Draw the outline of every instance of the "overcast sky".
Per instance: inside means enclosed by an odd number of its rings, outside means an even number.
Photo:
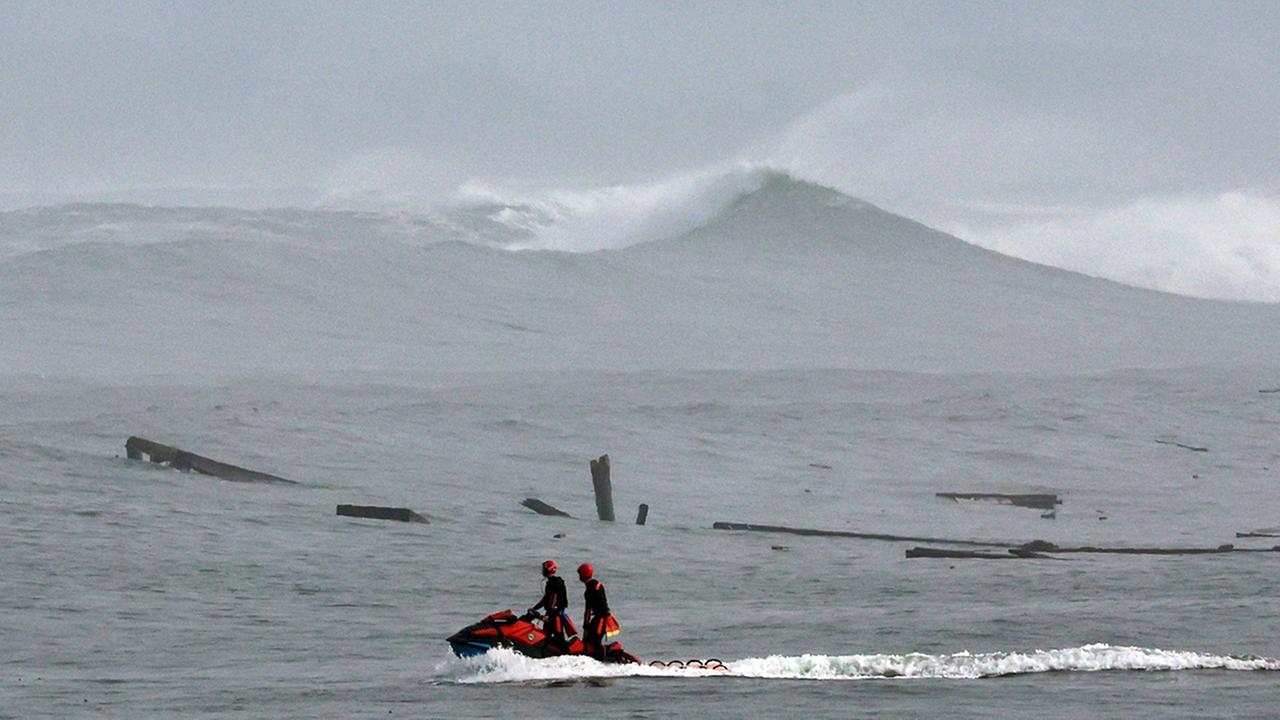
[[[1192,203],[1211,215],[1233,196],[1263,205],[1263,234],[1280,185],[1280,2],[1156,3],[586,3],[16,3],[0,2],[0,192],[87,193],[169,187],[304,188],[337,195],[378,191],[425,197],[446,194],[468,181],[524,189],[644,182],[741,160],[777,165],[904,213],[999,244],[1032,244],[1042,225],[1011,230],[1008,222],[1067,222],[1078,212],[1118,211],[1142,202]]]
[[[0,29],[0,106],[4,130],[0,152],[5,190],[73,190],[169,185],[291,187],[362,181],[378,167],[445,186],[470,178],[540,184],[634,181],[745,156],[838,169],[874,192],[895,195],[898,183],[978,184],[998,203],[1006,193],[1046,200],[1123,192],[1277,188],[1280,176],[1280,3],[1232,3],[854,4],[598,4],[148,3],[18,3],[6,4]],[[831,115],[798,139],[796,127],[824,113]]]

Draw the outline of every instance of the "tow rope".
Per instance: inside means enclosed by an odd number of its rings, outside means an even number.
[[[691,669],[725,671],[729,671],[729,668],[720,660],[716,658],[711,658],[706,660],[696,659],[691,659],[686,661],[680,660],[671,660],[667,661],[655,660],[648,663],[650,667],[665,669]]]

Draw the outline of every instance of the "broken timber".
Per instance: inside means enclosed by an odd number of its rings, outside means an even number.
[[[253,482],[297,484],[284,478],[224,463],[202,456],[131,435],[126,442],[126,454],[129,459],[141,460],[145,454],[150,462],[158,464],[167,464],[177,470],[192,470],[199,473],[237,482]]]
[[[715,522],[712,529],[794,534],[796,535],[820,537],[838,537],[899,542],[917,542],[1005,548],[1012,547],[1017,543],[965,540],[959,540],[929,537],[903,536],[887,534],[821,530],[741,523]]]
[[[1196,452],[1207,452],[1210,450],[1206,447],[1194,446],[1168,440],[1155,439],[1155,442],[1159,444],[1170,445]]]
[[[837,537],[898,542],[915,542],[950,545],[1003,548],[1017,557],[1031,557],[1039,553],[1083,553],[1149,555],[1183,555],[1280,552],[1280,544],[1266,549],[1237,548],[1227,543],[1214,548],[1168,548],[1106,547],[1086,546],[1064,547],[1041,540],[1020,544],[1016,543],[951,539],[840,531],[832,531],[739,523],[715,522],[712,529],[781,533],[815,537]],[[930,548],[912,548],[924,552],[911,557],[929,557],[928,552],[948,552]],[[966,557],[961,554],[953,557]]]
[[[528,498],[521,502],[521,505],[534,511],[535,513],[546,516],[572,517],[569,514],[536,498]]]
[[[1019,545],[1017,549],[1029,552],[1086,552],[1109,553],[1113,555],[1222,555],[1229,552],[1280,552],[1280,545],[1268,548],[1252,548],[1236,547],[1232,544],[1222,544],[1216,547],[1098,547],[1094,546],[1060,547],[1050,542],[1035,541]]]
[[[1055,505],[1063,503],[1056,494],[1013,494],[991,493],[968,493],[938,492],[935,496],[951,499],[957,502],[962,500],[987,501],[1003,504],[1045,510],[1053,510]]]
[[[1005,553],[984,552],[942,549],[923,547],[914,547],[905,551],[905,557],[909,559],[916,558],[978,559],[1006,560],[1011,559],[1058,559],[1044,554],[1022,550],[1017,548],[1011,548]]]
[[[597,509],[599,520],[611,522],[615,521],[615,515],[613,502],[609,456],[606,454],[590,462],[590,467]]]
[[[336,507],[336,515],[361,518],[389,520],[404,522],[429,523],[427,518],[408,508],[400,508],[373,506],[365,506],[341,504]]]

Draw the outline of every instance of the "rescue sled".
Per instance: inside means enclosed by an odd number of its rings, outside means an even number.
[[[579,638],[573,638],[564,652],[558,645],[547,643],[547,637],[540,626],[533,623],[541,618],[535,613],[529,613],[518,617],[509,609],[488,616],[476,623],[463,628],[447,639],[456,655],[464,657],[482,654],[496,647],[507,648],[526,656],[534,658],[543,658],[567,655],[590,655],[586,646]],[[605,643],[605,662],[623,664],[640,662],[637,658],[624,650],[619,642]]]

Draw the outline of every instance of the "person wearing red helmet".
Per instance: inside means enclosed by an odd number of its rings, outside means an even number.
[[[588,563],[584,563],[578,567],[578,576],[585,586],[584,599],[585,607],[583,624],[584,628],[584,642],[587,646],[589,653],[601,661],[605,659],[606,622],[611,617],[603,583],[594,577],[594,568]]]
[[[542,563],[542,574],[546,579],[543,597],[536,605],[529,609],[530,615],[541,609],[545,609],[543,629],[547,636],[547,645],[558,647],[561,652],[565,652],[569,645],[568,637],[577,634],[567,613],[568,604],[566,586],[562,578],[557,576],[558,567],[554,560],[547,560]]]

